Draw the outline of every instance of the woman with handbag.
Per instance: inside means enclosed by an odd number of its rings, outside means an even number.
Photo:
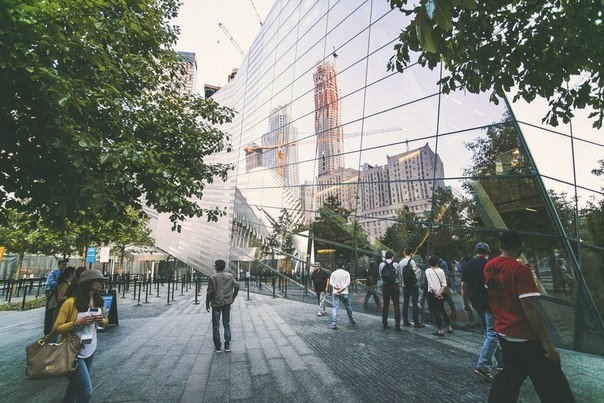
[[[445,335],[442,327],[443,321],[447,326],[447,333],[454,333],[448,316],[444,307],[444,293],[447,286],[447,282],[445,273],[439,266],[439,257],[434,255],[429,257],[428,262],[430,266],[425,272],[428,288],[428,296],[427,294],[429,308],[439,330],[433,333],[433,335],[441,337]]]
[[[75,373],[68,376],[69,383],[62,402],[89,402],[92,398],[92,388],[90,373],[94,354],[97,344],[97,325],[106,326],[109,320],[104,313],[104,301],[99,293],[106,279],[99,270],[86,270],[81,274],[74,297],[67,299],[62,305],[54,327],[57,333],[64,335],[71,332],[81,338],[81,348],[77,358],[78,364]]]

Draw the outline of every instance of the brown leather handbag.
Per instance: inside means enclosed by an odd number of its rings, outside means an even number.
[[[76,371],[77,365],[77,356],[81,347],[80,338],[70,333],[63,335],[60,342],[51,342],[54,338],[54,332],[26,347],[26,355],[27,359],[26,372],[26,377],[30,380],[47,379],[70,375]]]

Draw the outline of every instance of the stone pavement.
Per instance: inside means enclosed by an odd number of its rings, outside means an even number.
[[[138,307],[135,299],[118,297],[119,325],[108,329],[99,335],[99,344],[92,372],[95,402],[283,402],[287,401],[314,402],[337,401],[363,402],[386,401],[409,402],[441,401],[446,402],[485,402],[490,385],[472,372],[483,337],[478,333],[456,330],[454,334],[441,338],[432,337],[433,327],[395,332],[393,328],[383,329],[379,317],[363,312],[353,312],[358,325],[349,327],[345,312],[341,309],[338,330],[330,330],[330,316],[317,317],[315,305],[251,293],[249,301],[243,291],[234,303],[232,313],[232,352],[213,353],[211,318],[203,303],[196,306],[191,292],[179,297],[169,306],[164,299],[154,298]],[[25,347],[41,334],[43,309],[21,312],[0,312],[0,402],[60,402],[66,387],[66,379],[27,381],[24,376]],[[604,401],[604,357],[562,350],[562,365],[579,403]],[[528,379],[523,387],[520,402],[538,401]],[[205,290],[199,300],[204,300]]]

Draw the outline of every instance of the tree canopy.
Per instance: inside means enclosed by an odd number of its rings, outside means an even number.
[[[556,127],[560,119],[566,123],[572,118],[574,109],[590,108],[594,127],[601,128],[604,115],[604,98],[601,91],[604,86],[604,13],[601,1],[585,0],[574,1],[560,0],[487,1],[479,2],[475,0],[422,0],[415,2],[404,0],[390,0],[391,7],[396,8],[412,18],[410,24],[404,27],[395,46],[395,54],[389,62],[389,68],[401,71],[414,62],[433,69],[442,62],[446,71],[439,81],[445,94],[455,90],[466,90],[472,93],[491,91],[491,99],[494,103],[515,85],[519,89],[513,101],[522,98],[529,102],[539,96],[548,100],[550,109],[542,120]],[[412,52],[419,52],[417,60]]]
[[[92,0],[77,2],[58,0],[39,2],[13,0],[1,2],[0,25],[0,115],[0,206],[15,208],[45,219],[48,225],[59,225],[84,218],[114,219],[124,214],[129,206],[140,212],[143,203],[162,213],[169,213],[174,224],[188,217],[205,215],[213,221],[224,212],[223,208],[203,209],[194,199],[203,197],[204,185],[218,179],[225,179],[231,169],[229,165],[207,162],[205,156],[230,149],[229,137],[215,126],[231,120],[234,112],[212,101],[195,96],[180,95],[179,80],[185,72],[183,62],[173,49],[179,30],[169,22],[178,12],[178,2],[173,0],[112,1]]]

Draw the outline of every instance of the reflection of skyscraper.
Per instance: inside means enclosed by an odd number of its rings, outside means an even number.
[[[297,140],[297,131],[295,127],[291,125],[291,105],[287,104],[273,108],[269,117],[269,124],[268,133],[262,136],[262,145],[264,149],[262,153],[262,166],[270,168],[275,168],[282,177],[286,186],[297,195],[299,195],[299,171],[296,140]]]
[[[343,154],[344,148],[343,130],[341,126],[341,107],[340,94],[337,82],[336,69],[335,64],[331,62],[326,62],[317,66],[317,70],[314,74],[315,92],[315,131],[317,136],[316,155],[319,164],[318,173],[319,177],[323,175],[340,169],[344,167],[344,158]]]

